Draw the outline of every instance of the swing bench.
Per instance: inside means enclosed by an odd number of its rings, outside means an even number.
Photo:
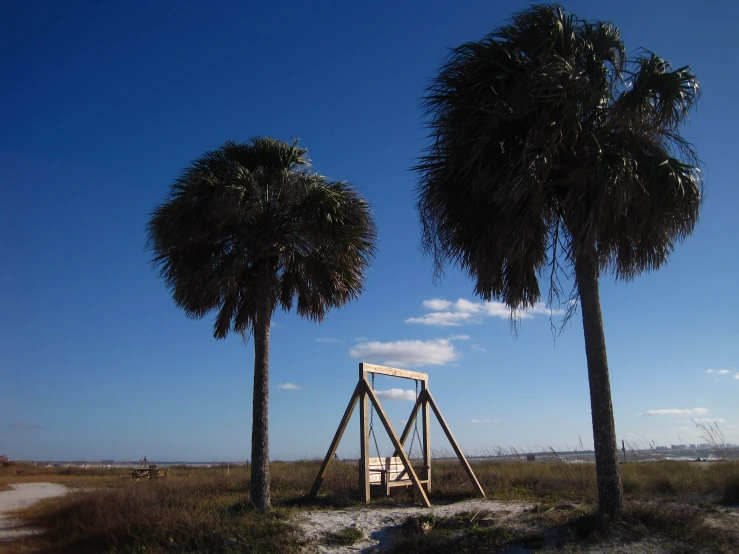
[[[400,457],[371,457],[369,460],[369,472],[370,486],[378,488],[384,492],[386,496],[390,496],[391,489],[395,487],[407,487],[414,486],[407,471],[404,467]],[[428,472],[429,466],[414,466],[414,470],[422,476],[424,472]],[[428,491],[429,479],[419,476],[419,481]]]
[[[469,464],[453,436],[428,388],[428,374],[365,363],[359,363],[359,380],[309,495],[311,499],[315,498],[357,403],[360,408],[360,436],[359,489],[366,503],[370,502],[372,489],[378,489],[386,495],[390,494],[391,488],[412,486],[425,507],[432,507],[427,494],[431,492],[430,410],[432,410],[476,491],[483,498],[485,494]],[[374,374],[379,374],[416,380],[416,401],[400,438],[396,434],[376,395],[374,388]],[[393,456],[387,457],[380,456],[374,429],[374,416],[376,412],[395,449]],[[422,466],[413,467],[410,460],[416,437],[422,450]],[[369,437],[372,436],[377,454],[374,458],[369,456]],[[413,429],[409,455],[405,453],[404,444]],[[418,429],[419,411],[422,421],[422,439]],[[418,389],[419,381],[421,385],[420,395]],[[367,377],[371,374],[371,384]]]
[[[392,487],[413,487],[413,482],[400,456],[381,457],[374,429],[374,404],[370,404],[370,422],[368,434],[373,440],[377,457],[368,457],[368,464],[370,492],[374,489],[380,489],[386,496],[390,496]],[[430,465],[413,467],[419,477],[419,483],[425,485],[426,493],[430,492]],[[407,456],[410,461],[413,454],[413,449],[416,438],[422,447],[422,443],[418,429],[418,416],[409,419],[408,426],[413,419],[414,423],[414,431],[412,435],[410,448]],[[415,398],[417,403],[419,396],[418,387],[419,379],[415,379]],[[375,389],[375,372],[371,372],[371,390]],[[420,379],[427,379],[427,374],[417,373]],[[424,419],[424,429],[426,429],[428,420]],[[404,438],[401,443],[405,442]]]

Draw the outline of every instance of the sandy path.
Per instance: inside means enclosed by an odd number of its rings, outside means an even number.
[[[42,499],[59,496],[67,493],[69,489],[63,485],[52,483],[23,483],[10,485],[13,490],[0,492],[0,543],[13,541],[37,532],[25,525],[22,521],[8,517],[9,513],[29,506]]]
[[[402,507],[356,507],[341,509],[300,512],[295,520],[303,529],[307,538],[316,541],[309,546],[308,551],[323,554],[345,552],[369,553],[386,549],[391,545],[392,534],[408,517],[432,513],[438,516],[447,517],[457,513],[484,511],[494,512],[499,518],[503,515],[503,520],[517,516],[529,506],[525,504],[480,499],[476,499],[425,508],[416,506]],[[364,538],[351,547],[330,547],[321,543],[325,534],[339,531],[347,527],[359,528],[364,534]]]

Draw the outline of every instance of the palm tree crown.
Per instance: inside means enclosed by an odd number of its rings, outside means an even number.
[[[310,170],[306,149],[269,138],[257,138],[248,143],[226,142],[222,147],[199,158],[173,183],[168,201],[155,209],[148,227],[150,246],[154,253],[154,260],[177,305],[190,317],[199,318],[217,309],[213,336],[223,339],[231,329],[240,333],[248,332],[254,325],[260,287],[267,287],[273,308],[279,305],[290,311],[295,299],[299,315],[321,321],[329,309],[343,305],[360,294],[365,270],[375,249],[375,228],[368,205],[347,182],[332,182]]]
[[[433,142],[419,164],[418,206],[422,220],[424,248],[433,255],[439,269],[445,261],[457,262],[475,278],[477,293],[487,299],[501,296],[513,309],[531,306],[540,296],[537,273],[559,264],[558,255],[572,257],[595,248],[599,270],[611,268],[618,277],[628,279],[645,270],[655,269],[665,262],[676,242],[690,234],[698,218],[702,184],[696,153],[677,131],[700,94],[697,81],[687,66],[673,70],[668,62],[646,51],[628,60],[617,28],[608,23],[582,21],[555,4],[535,6],[514,17],[513,21],[480,41],[456,47],[430,87],[426,100]]]

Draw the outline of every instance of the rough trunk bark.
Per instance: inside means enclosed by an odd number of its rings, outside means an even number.
[[[598,271],[594,253],[590,255],[581,255],[574,261],[581,306],[588,371],[598,491],[599,514],[602,518],[613,519],[621,513],[623,506],[623,495],[618,458],[618,448],[616,440],[604,330],[600,305],[598,278]]]
[[[272,303],[271,296],[267,290],[261,290],[258,302],[258,311],[254,328],[254,344],[255,352],[254,367],[253,412],[251,454],[251,497],[258,510],[265,511],[271,508],[270,494],[268,432],[268,407],[269,391],[268,387],[270,327],[272,311]]]

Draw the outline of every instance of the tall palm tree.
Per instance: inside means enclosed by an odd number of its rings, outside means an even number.
[[[223,146],[200,157],[173,182],[167,201],[154,209],[148,224],[148,244],[153,253],[153,261],[176,303],[189,317],[200,318],[215,311],[213,334],[216,339],[224,339],[230,331],[253,335],[255,348],[251,461],[251,497],[259,510],[270,509],[268,433],[268,383],[271,316],[278,305],[289,311],[295,301],[299,315],[321,322],[329,309],[341,306],[360,295],[365,271],[375,250],[376,232],[370,207],[348,183],[331,181],[311,171],[306,148],[268,138],[257,138],[245,143],[226,142]]]
[[[428,111],[431,143],[418,163],[418,208],[422,224],[424,249],[433,256],[437,272],[447,261],[460,265],[475,281],[475,293],[485,299],[500,298],[512,309],[531,307],[540,297],[540,278],[549,285],[549,303],[560,297],[562,271],[575,279],[574,295],[579,295],[586,348],[599,499],[599,513],[607,519],[620,513],[623,501],[598,284],[599,275],[610,270],[619,279],[630,280],[641,272],[661,267],[677,243],[691,234],[699,216],[703,185],[696,152],[679,134],[679,128],[699,96],[698,82],[688,67],[675,68],[651,52],[641,51],[627,60],[618,29],[609,23],[584,21],[553,4],[534,6],[514,16],[511,22],[481,39],[455,48],[429,87],[425,105]]]

